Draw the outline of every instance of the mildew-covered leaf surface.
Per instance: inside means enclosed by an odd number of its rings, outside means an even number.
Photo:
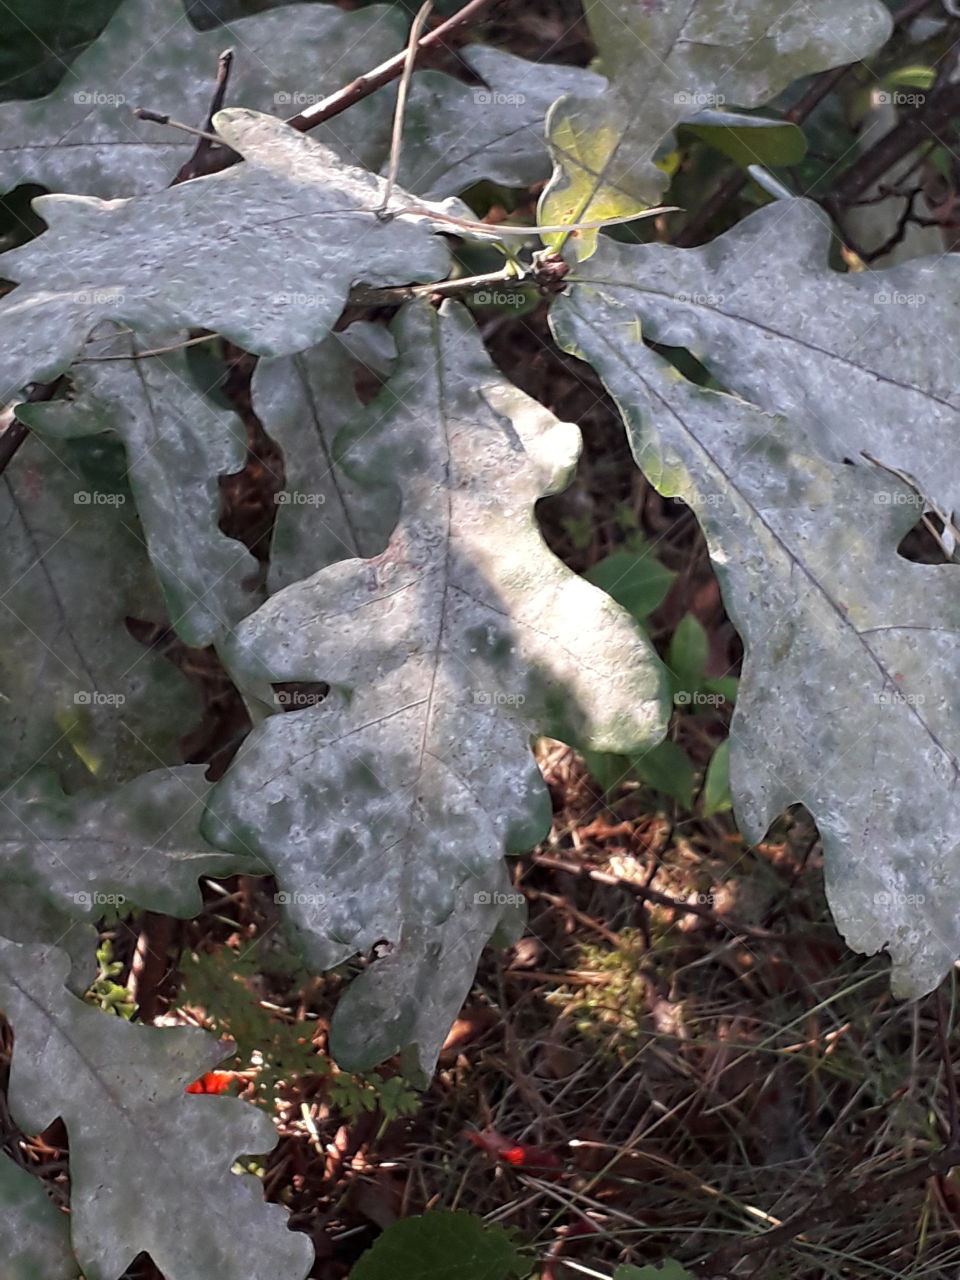
[[[268,1117],[241,1101],[185,1093],[185,1087],[224,1057],[224,1046],[196,1029],[141,1027],[101,1012],[66,991],[67,957],[56,949],[0,941],[0,1005],[17,1028],[9,1085],[10,1108],[15,1120],[26,1132],[40,1132],[57,1116],[63,1117],[70,1140],[72,1193],[71,1236],[73,1250],[87,1280],[113,1280],[145,1249],[170,1280],[191,1280],[204,1273],[230,1280],[258,1280],[273,1274],[303,1280],[314,1254],[306,1237],[286,1231],[284,1209],[263,1203],[256,1178],[234,1176],[230,1166],[240,1153],[269,1151],[277,1137]],[[182,1230],[202,1218],[203,1230]],[[170,1213],[182,1228],[170,1231]],[[103,1148],[108,1144],[113,1158],[103,1160]]]
[[[549,113],[548,134],[556,166],[554,177],[541,202],[540,221],[548,225],[624,215],[657,203],[668,179],[654,162],[658,149],[669,141],[674,126],[707,107],[755,107],[765,102],[798,77],[865,57],[885,43],[890,31],[890,15],[879,0],[810,0],[787,6],[777,0],[589,0],[584,7],[610,86],[600,97],[563,97]],[[596,232],[583,232],[579,254],[587,257],[596,243]]]
[[[401,486],[401,520],[385,552],[370,560],[345,560],[279,592],[238,628],[226,658],[247,691],[269,702],[272,682],[328,682],[333,692],[322,705],[271,717],[257,729],[212,797],[206,835],[222,848],[252,847],[274,868],[312,962],[324,968],[386,939],[389,953],[355,984],[335,1023],[338,1061],[373,1061],[415,1042],[426,1073],[469,986],[480,949],[515,902],[504,880],[503,851],[535,843],[547,822],[546,793],[529,749],[530,734],[542,731],[606,751],[640,750],[663,733],[661,668],[642,633],[612,599],[565,568],[546,548],[533,517],[534,501],[566,484],[579,451],[579,434],[503,380],[489,362],[466,311],[451,303],[439,317],[426,306],[408,310],[399,330],[398,372],[343,444],[345,464],[358,479]]]
[[[897,556],[898,545],[920,515],[910,486],[863,459],[852,467],[820,457],[805,417],[776,418],[740,398],[695,387],[643,343],[636,298],[648,267],[644,249],[609,244],[583,270],[591,281],[575,285],[553,314],[559,340],[594,365],[622,411],[637,462],[662,493],[687,500],[704,529],[729,612],[744,640],[746,655],[731,733],[731,778],[737,817],[747,837],[759,841],[774,818],[793,803],[807,806],[824,838],[829,901],[838,926],[852,947],[870,954],[886,946],[892,958],[894,992],[917,997],[935,987],[960,951],[959,749],[956,709],[960,702],[960,608],[956,565],[917,565]]]

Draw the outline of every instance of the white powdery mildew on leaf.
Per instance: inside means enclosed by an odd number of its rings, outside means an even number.
[[[141,1027],[95,1009],[64,989],[68,958],[53,948],[18,945],[0,938],[0,1003],[17,1030],[9,1086],[10,1109],[17,1123],[29,1132],[41,1131],[58,1115],[65,1121],[70,1143],[72,1244],[82,1271],[90,1277],[116,1277],[144,1250],[170,1280],[194,1280],[201,1274],[226,1280],[260,1280],[271,1274],[302,1280],[311,1265],[314,1250],[306,1238],[286,1231],[284,1209],[263,1202],[258,1179],[233,1176],[230,1167],[239,1154],[271,1150],[277,1137],[269,1118],[239,1100],[186,1094],[185,1088],[224,1057],[224,1046],[196,1029]]]
[[[182,0],[123,0],[99,38],[70,65],[58,86],[42,100],[0,103],[0,189],[7,191],[20,183],[35,183],[51,190],[112,199],[157,191],[168,185],[195,150],[196,138],[134,117],[133,109],[139,106],[167,112],[193,127],[201,125],[208,110],[220,51],[233,46],[235,56],[229,83],[228,102],[282,116],[292,116],[393,54],[405,39],[403,18],[393,7],[377,6],[352,14],[315,4],[290,5],[201,33],[187,19]],[[378,166],[389,140],[389,114],[369,100],[315,135],[351,163]]]
[[[37,204],[50,230],[3,257],[5,275],[20,285],[0,304],[0,400],[6,401],[31,380],[48,381],[68,367],[99,320],[111,319],[143,331],[200,326],[223,334],[250,352],[268,355],[292,354],[322,341],[342,311],[351,286],[361,281],[374,287],[445,278],[450,252],[425,218],[379,219],[374,212],[382,201],[385,180],[341,162],[330,149],[271,117],[235,108],[217,114],[217,128],[246,159],[246,164],[151,195],[116,202],[62,195],[39,197]],[[390,209],[408,208],[414,197],[396,189]],[[462,208],[456,202],[430,211]]]
[[[879,0],[812,0],[790,5],[776,0],[589,0],[585,10],[611,87],[600,98],[562,98],[549,113],[548,132],[557,172],[542,199],[539,220],[546,225],[622,215],[656,203],[668,180],[653,159],[676,125],[708,106],[760,106],[800,76],[863,58],[881,47],[890,34],[891,17]],[[583,233],[580,256],[587,256],[596,245],[596,233]]]
[[[691,350],[724,385],[764,408],[800,421],[818,453],[837,461],[860,460],[861,450],[912,476],[926,496],[948,513],[960,509],[960,259],[951,254],[913,260],[888,270],[844,273],[830,269],[827,260],[832,233],[828,219],[814,202],[794,199],[768,205],[702,249],[680,250],[659,245],[644,246],[626,260],[622,296],[636,312],[649,338]],[[614,280],[618,267],[617,249],[604,247],[602,259],[577,273],[584,280]]]
[[[960,952],[960,734],[960,608],[956,566],[913,564],[897,556],[898,544],[920,515],[909,486],[864,461],[854,468],[819,458],[802,417],[785,421],[735,397],[694,387],[644,345],[635,301],[650,261],[643,249],[610,245],[585,268],[592,282],[575,285],[554,313],[558,338],[595,366],[625,416],[636,461],[662,492],[685,498],[702,524],[730,614],[744,639],[746,657],[731,733],[731,773],[737,816],[748,839],[760,840],[771,821],[791,803],[808,807],[824,839],[829,900],[838,926],[852,947],[870,954],[886,946],[892,958],[894,991],[916,997],[934,988]]]
[[[184,350],[174,349],[188,338],[185,332],[156,331],[137,335],[117,334],[107,325],[107,332],[88,343],[70,375],[70,400],[20,405],[16,415],[34,430],[64,438],[114,431],[123,439],[128,463],[128,476],[152,563],[163,590],[169,620],[186,644],[199,648],[214,643],[260,601],[248,584],[255,579],[257,563],[244,545],[219,531],[221,497],[217,477],[241,470],[246,459],[246,437],[242,422],[232,411],[212,406],[193,384]],[[167,348],[161,356],[140,354]]]
[[[531,732],[545,732],[604,751],[640,750],[658,740],[664,729],[662,670],[642,632],[612,599],[565,568],[544,545],[533,515],[536,499],[565,485],[579,451],[579,434],[500,378],[490,362],[465,310],[450,303],[439,317],[424,305],[408,310],[399,328],[399,371],[355,427],[345,461],[358,480],[398,483],[403,493],[402,517],[386,551],[370,560],[345,560],[280,592],[241,625],[226,658],[247,692],[269,700],[271,682],[329,682],[333,693],[322,705],[270,718],[255,731],[211,799],[207,836],[223,848],[246,842],[273,865],[313,962],[324,968],[386,939],[392,949],[352,987],[334,1022],[334,1053],[342,1063],[370,1062],[416,1043],[423,1072],[431,1072],[441,1042],[469,987],[481,947],[513,905],[501,855],[537,841],[549,816],[545,790],[529,750]]]
[[[0,1155],[0,1202],[4,1208],[0,1220],[0,1255],[3,1259],[5,1280],[79,1280],[79,1269],[69,1247],[68,1220],[46,1193],[39,1178],[31,1175],[5,1155]]]

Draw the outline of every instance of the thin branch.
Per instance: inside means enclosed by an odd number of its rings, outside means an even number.
[[[215,142],[213,117],[223,107],[235,53],[231,47],[221,53],[219,57],[214,91],[203,127],[206,137],[201,136],[192,157],[181,168],[176,176],[178,182],[186,181],[204,172],[217,148],[226,144]]]
[[[412,23],[396,103],[393,124],[388,174],[380,212],[386,212],[398,175],[402,146],[403,130],[408,92],[418,54],[418,47],[424,25],[433,7],[433,0],[425,0]]]

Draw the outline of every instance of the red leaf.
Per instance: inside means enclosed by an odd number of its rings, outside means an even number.
[[[463,1135],[493,1159],[499,1159],[513,1166],[541,1176],[554,1176],[561,1167],[561,1161],[554,1153],[543,1148],[527,1144],[515,1142],[491,1128],[480,1132],[466,1131]]]
[[[213,1094],[217,1095],[225,1093],[233,1083],[236,1073],[228,1071],[213,1071],[207,1073],[186,1087],[185,1092],[192,1094]]]

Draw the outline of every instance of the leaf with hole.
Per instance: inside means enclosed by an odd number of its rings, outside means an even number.
[[[502,852],[530,847],[545,831],[550,805],[528,746],[531,732],[545,732],[599,751],[636,751],[658,740],[664,730],[663,672],[642,632],[609,597],[565,568],[546,548],[533,517],[536,499],[565,485],[577,458],[580,435],[497,375],[464,308],[448,303],[439,318],[426,304],[408,309],[398,327],[398,372],[343,442],[344,461],[359,482],[401,486],[402,516],[386,550],[371,560],[347,559],[277,593],[238,628],[226,658],[246,691],[266,702],[276,681],[328,681],[334,692],[320,707],[269,718],[251,736],[211,798],[207,835],[220,848],[250,842],[274,869],[312,963],[325,968],[382,943],[382,956],[350,988],[334,1018],[331,1047],[340,1064],[361,1068],[413,1043],[427,1075],[472,979],[480,949],[518,898],[505,882]]]
[[[960,924],[954,907],[960,891],[957,707],[960,703],[960,624],[955,565],[916,565],[898,557],[897,546],[914,521],[909,487],[876,467],[843,465],[820,457],[801,415],[786,421],[736,397],[695,387],[643,343],[635,301],[649,279],[646,249],[608,243],[583,270],[590,278],[561,300],[553,316],[560,341],[594,365],[624,415],[635,459],[661,493],[688,501],[700,519],[731,618],[743,637],[746,654],[730,736],[730,775],[737,818],[747,840],[760,841],[774,818],[790,805],[804,803],[819,827],[825,851],[828,896],[837,925],[853,948],[871,954],[885,946],[891,957],[893,990],[901,996],[919,997],[937,984],[960,952]],[[821,297],[806,323],[813,332],[825,310]]]

